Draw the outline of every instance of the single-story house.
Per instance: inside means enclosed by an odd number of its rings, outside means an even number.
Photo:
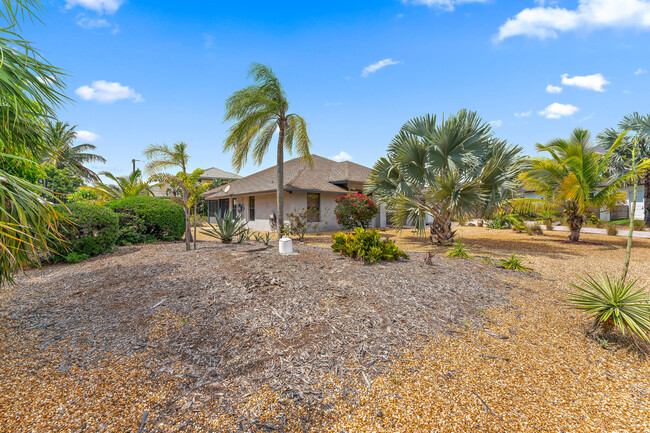
[[[338,162],[312,154],[313,166],[306,165],[300,157],[284,162],[284,221],[288,221],[287,214],[313,208],[318,209],[319,221],[312,221],[310,230],[335,230],[340,229],[334,213],[335,199],[349,192],[360,192],[371,171],[367,167],[348,161]],[[272,231],[271,221],[277,218],[277,200],[276,196],[277,178],[276,165],[206,192],[202,195],[208,204],[209,221],[214,222],[217,215],[222,215],[229,210],[233,210],[247,220],[249,229],[260,231]],[[386,223],[386,212],[382,206],[372,226],[382,228]]]

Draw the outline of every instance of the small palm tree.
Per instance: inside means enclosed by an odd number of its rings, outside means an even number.
[[[100,172],[100,175],[104,176],[112,180],[114,184],[107,184],[102,182],[98,182],[92,186],[86,189],[95,194],[98,198],[97,203],[102,204],[111,201],[127,197],[138,196],[154,196],[152,188],[156,186],[147,181],[142,181],[142,172],[138,169],[127,176],[116,176],[109,172],[105,171]]]
[[[625,200],[625,194],[620,187],[635,175],[631,172],[611,173],[611,163],[614,152],[621,144],[625,134],[620,135],[604,154],[599,152],[591,143],[591,134],[586,130],[576,128],[568,139],[555,139],[545,145],[537,143],[537,150],[549,153],[551,158],[538,157],[531,160],[532,169],[522,175],[522,180],[527,188],[537,191],[542,196],[542,200],[527,199],[515,204],[515,208],[522,204],[533,204],[540,209],[562,209],[566,217],[571,232],[569,238],[573,242],[579,242],[581,229],[592,209],[611,208]]]
[[[307,131],[307,124],[302,117],[294,113],[288,113],[289,105],[283,87],[269,66],[253,63],[250,67],[248,74],[256,83],[237,91],[226,100],[225,121],[234,121],[224,142],[224,151],[233,151],[232,164],[238,172],[245,164],[250,152],[255,163],[259,165],[267,152],[274,135],[278,132],[277,153],[277,218],[278,236],[281,236],[281,231],[284,226],[284,176],[283,167],[285,150],[291,153],[294,147],[300,158],[312,165],[310,150],[311,143]]]
[[[650,113],[644,116],[636,112],[624,117],[618,124],[618,129],[608,128],[597,136],[597,141],[603,150],[611,147],[621,133],[629,130],[631,134],[626,135],[621,146],[616,149],[613,153],[612,164],[613,169],[617,171],[625,171],[632,157],[631,153],[634,146],[634,142],[636,139],[636,156],[639,161],[645,159],[650,158]],[[644,212],[643,219],[646,226],[650,226],[650,170],[646,170],[641,176],[641,181],[644,185]]]
[[[181,172],[187,174],[187,167],[190,157],[187,151],[188,144],[182,141],[179,141],[171,146],[164,144],[154,144],[150,145],[144,150],[143,154],[149,161],[144,170],[149,174],[154,174],[172,168],[179,168]]]
[[[84,166],[87,163],[96,162],[105,163],[106,161],[102,156],[89,152],[95,150],[97,146],[87,143],[74,145],[77,135],[75,130],[76,126],[70,126],[68,122],[54,121],[56,122],[49,121],[46,130],[46,139],[50,144],[51,147],[58,150],[47,160],[58,169],[67,168],[74,174],[87,181],[100,181],[98,175],[93,171]]]

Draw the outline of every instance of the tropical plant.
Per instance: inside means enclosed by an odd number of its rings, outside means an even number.
[[[54,118],[57,110],[68,100],[63,93],[62,70],[49,64],[34,47],[19,34],[21,22],[25,17],[38,20],[37,14],[44,9],[36,0],[2,0],[2,9],[0,13],[0,50],[2,57],[0,80],[0,123],[0,157],[3,161],[0,165],[0,286],[11,281],[14,274],[27,266],[38,264],[38,258],[50,250],[50,242],[60,239],[56,227],[62,216],[41,197],[49,194],[46,189],[33,183],[34,179],[21,178],[7,166],[21,165],[26,171],[35,170],[40,159],[54,154],[56,150],[44,139],[42,133],[47,119]]]
[[[71,203],[99,204],[102,204],[97,194],[90,190],[90,187],[84,186],[80,186],[76,191],[72,193],[67,196],[67,201]]]
[[[112,210],[103,206],[86,204],[70,204],[66,206],[57,205],[60,212],[66,215],[67,222],[62,224],[61,232],[66,242],[54,246],[60,256],[64,257],[69,253],[75,253],[91,257],[112,250],[118,238],[119,218]]]
[[[224,151],[233,151],[232,162],[237,172],[245,165],[250,153],[254,162],[259,165],[269,148],[276,131],[278,135],[277,150],[277,228],[279,238],[284,224],[284,151],[292,152],[295,148],[298,155],[307,163],[312,164],[310,149],[311,144],[307,131],[307,124],[303,118],[295,113],[288,114],[289,106],[284,89],[270,67],[254,62],[249,69],[248,76],[256,82],[236,92],[226,100],[224,121],[236,121],[230,128],[224,143]]]
[[[273,234],[268,232],[261,233],[259,232],[255,232],[253,236],[257,242],[261,242],[262,243],[266,246],[268,246],[270,242],[273,238]]]
[[[615,326],[621,329],[622,333],[629,332],[650,342],[650,297],[645,287],[638,287],[638,280],[626,281],[622,278],[611,278],[606,273],[596,278],[592,276],[580,277],[584,285],[570,284],[577,292],[571,293],[568,302],[575,307],[582,310],[594,318],[591,333],[600,328],[607,333]]]
[[[461,240],[459,239],[453,248],[450,249],[445,255],[445,257],[467,259],[471,259],[472,257],[467,251]]]
[[[156,186],[147,181],[143,181],[141,171],[139,169],[126,176],[116,176],[109,172],[105,171],[100,172],[100,175],[104,176],[112,180],[114,184],[108,184],[101,182],[96,183],[86,189],[98,197],[96,202],[100,204],[104,204],[114,200],[128,197],[143,196],[154,196],[153,187]]]
[[[537,150],[549,153],[551,158],[532,158],[532,169],[522,175],[522,180],[527,188],[537,191],[543,197],[539,199],[524,199],[513,203],[516,207],[522,205],[545,210],[561,208],[571,231],[569,238],[572,242],[578,242],[582,228],[591,213],[590,209],[612,208],[625,200],[625,193],[619,188],[636,175],[631,171],[611,173],[610,166],[614,151],[621,145],[624,135],[620,135],[610,148],[602,155],[591,143],[591,137],[589,131],[576,128],[568,139],[555,139],[545,145],[537,143]],[[650,161],[639,164],[637,171],[650,165]]]
[[[510,145],[494,137],[490,125],[482,120],[475,111],[462,110],[438,123],[435,116],[428,115],[412,119],[405,124],[389,145],[387,157],[381,159],[375,164],[365,189],[366,194],[373,193],[375,198],[393,213],[392,222],[398,230],[408,223],[414,225],[418,232],[424,233],[427,217],[432,217],[430,228],[431,243],[442,245],[452,244],[455,232],[451,228],[451,218],[462,219],[477,216],[490,216],[500,204],[513,197],[520,191],[518,176],[526,167],[519,147]]]
[[[207,236],[218,239],[223,243],[229,244],[235,239],[239,238],[244,233],[248,232],[250,230],[246,227],[247,223],[240,215],[234,215],[231,209],[222,215],[216,217],[216,226],[209,223],[212,230],[201,230],[201,233]]]
[[[187,168],[190,157],[187,151],[188,144],[182,141],[179,141],[171,146],[164,144],[151,144],[143,151],[143,155],[148,159],[145,170],[149,174],[155,174],[171,168],[179,168],[181,172],[187,174]]]
[[[42,181],[44,186],[54,194],[56,198],[65,203],[70,195],[76,192],[83,184],[83,180],[72,172],[67,168],[59,169],[51,165],[44,165],[43,170],[45,175]]]
[[[46,128],[45,135],[45,139],[52,148],[56,149],[55,153],[41,161],[53,165],[59,169],[67,169],[72,173],[87,181],[97,182],[101,180],[96,173],[85,166],[86,164],[94,162],[106,163],[106,160],[102,156],[89,152],[95,150],[97,146],[87,143],[75,145],[74,143],[77,137],[76,127],[60,121],[49,121]]]
[[[185,220],[183,206],[166,199],[147,196],[135,196],[125,198],[107,203],[105,206],[113,210],[119,216],[119,231],[118,244],[129,244],[156,241],[154,240],[173,241],[181,239],[185,230]]]
[[[508,270],[519,271],[528,271],[531,269],[524,266],[522,261],[513,253],[509,258],[502,260],[498,265],[503,268]]]
[[[336,204],[334,212],[337,219],[337,223],[346,229],[352,229],[356,227],[360,227],[366,229],[370,227],[372,220],[378,212],[378,208],[371,197],[358,193],[351,193],[339,197],[335,200]]]
[[[403,258],[408,258],[408,255],[402,250],[397,247],[393,241],[381,238],[378,230],[365,230],[361,228],[355,228],[353,233],[349,233],[339,232],[332,235],[334,242],[332,246],[333,251],[339,253],[344,256],[361,259],[369,263],[374,263],[381,260],[390,261],[394,261]]]
[[[612,164],[613,169],[620,172],[625,172],[632,158],[632,151],[635,145],[636,160],[639,161],[650,158],[650,114],[640,115],[637,111],[624,117],[618,124],[618,129],[609,128],[598,135],[596,140],[603,150],[611,147],[621,133],[629,130],[630,134],[625,135],[623,142],[613,153]],[[645,170],[645,172],[641,172],[639,177],[644,186],[644,214],[643,219],[646,225],[650,227],[650,170]]]

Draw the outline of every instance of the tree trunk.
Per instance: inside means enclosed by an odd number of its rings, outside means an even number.
[[[284,227],[284,187],[283,158],[284,142],[286,125],[284,120],[279,120],[279,132],[277,152],[277,229],[278,239],[282,238],[282,234]]]
[[[190,215],[190,209],[185,206],[184,208],[185,212],[185,221],[186,225],[185,229],[186,251],[190,251],[191,249],[191,236]]]
[[[644,222],[647,227],[650,227],[650,170],[644,175]]]
[[[449,216],[445,217],[435,217],[430,227],[430,239],[432,244],[443,246],[444,245],[452,245],[454,237],[456,232],[451,229],[451,220]]]
[[[567,219],[567,223],[569,224],[570,232],[569,240],[572,242],[579,242],[580,235],[581,229],[587,218],[583,215],[577,215],[573,214],[575,215],[570,215]]]
[[[196,250],[197,248],[196,242],[197,242],[196,238],[197,234],[197,203],[195,200],[194,207],[194,235],[193,242],[194,242],[193,246],[194,248],[192,249]]]

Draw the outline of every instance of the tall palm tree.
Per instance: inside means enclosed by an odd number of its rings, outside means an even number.
[[[77,135],[75,130],[76,126],[70,126],[68,122],[54,121],[49,121],[46,128],[46,140],[50,142],[51,147],[57,149],[54,155],[46,160],[57,168],[62,169],[67,168],[74,174],[87,181],[91,181],[95,182],[100,180],[97,174],[84,165],[93,162],[107,163],[103,156],[88,152],[96,150],[96,146],[88,143],[74,145]]]
[[[143,155],[149,160],[144,170],[149,174],[154,174],[172,168],[179,168],[182,173],[187,174],[187,167],[190,157],[187,151],[188,144],[182,141],[179,141],[171,146],[164,144],[151,144],[143,151]]]
[[[284,226],[284,151],[291,153],[294,149],[303,160],[311,165],[312,161],[310,150],[311,143],[307,131],[307,125],[304,119],[296,113],[289,113],[289,104],[282,85],[269,66],[253,62],[249,69],[248,76],[256,83],[235,92],[226,101],[224,121],[236,121],[229,129],[229,133],[224,142],[224,151],[233,151],[232,164],[238,172],[246,163],[250,152],[254,162],[259,165],[268,151],[274,135],[278,132],[277,151],[277,224],[279,237]]]
[[[112,180],[114,184],[107,184],[99,181],[90,187],[86,187],[86,190],[90,191],[96,194],[98,198],[97,203],[102,204],[111,201],[127,197],[138,196],[154,196],[152,188],[156,186],[147,181],[142,181],[142,172],[138,169],[127,176],[116,176],[109,172],[105,171],[100,172],[100,175],[104,176]]]
[[[54,117],[57,110],[67,99],[63,93],[62,70],[47,63],[28,41],[24,40],[19,34],[21,21],[25,16],[38,19],[37,14],[42,11],[42,6],[35,0],[3,0],[0,15],[0,50],[2,61],[0,80],[0,157],[7,161],[38,163],[41,158],[54,152],[49,143],[43,140],[42,133],[46,119]],[[49,242],[58,240],[57,223],[62,216],[41,197],[48,194],[47,190],[15,175],[3,166],[0,170],[0,286],[11,281],[15,273],[31,264],[36,264],[40,255],[49,251]]]
[[[611,173],[611,165],[613,154],[622,143],[625,133],[619,135],[612,145],[603,153],[593,146],[590,133],[586,130],[576,128],[568,139],[555,139],[545,145],[537,144],[538,151],[548,152],[550,158],[542,157],[531,159],[531,170],[521,175],[525,186],[536,191],[542,196],[542,200],[529,200],[541,208],[561,208],[567,219],[571,233],[569,239],[574,242],[579,242],[581,229],[593,209],[611,208],[624,201],[627,195],[620,188],[635,175],[632,171]],[[647,161],[637,165],[638,171],[648,167]]]
[[[430,228],[431,243],[441,245],[452,244],[455,232],[451,228],[451,219],[490,215],[497,206],[515,195],[519,188],[517,177],[525,168],[520,147],[509,145],[493,136],[490,125],[482,121],[476,112],[462,110],[438,124],[436,116],[427,115],[415,118],[406,123],[389,145],[387,157],[379,160],[374,166],[365,188],[365,193],[372,194],[393,213],[393,224],[399,228],[410,222],[420,232],[425,232],[427,216],[433,218]]]
[[[614,169],[618,171],[625,171],[629,164],[634,141],[637,140],[636,155],[639,161],[650,157],[650,113],[644,116],[636,112],[624,117],[618,124],[618,129],[610,128],[607,129],[597,136],[597,141],[600,146],[605,149],[610,147],[622,132],[629,130],[631,134],[625,136],[622,145],[613,152],[612,164]],[[644,185],[644,213],[643,218],[645,225],[650,227],[650,169],[641,174],[641,181]]]

